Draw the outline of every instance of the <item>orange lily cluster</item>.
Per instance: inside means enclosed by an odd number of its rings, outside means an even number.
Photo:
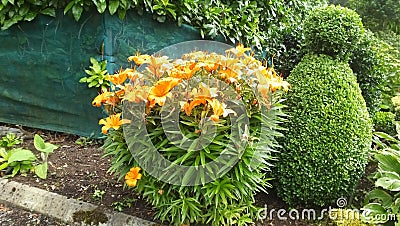
[[[156,106],[163,106],[168,98],[172,97],[171,91],[177,86],[182,85],[187,87],[189,80],[198,75],[212,77],[222,81],[232,86],[239,92],[238,97],[240,97],[241,84],[247,84],[253,88],[255,92],[262,96],[261,100],[254,100],[250,103],[263,103],[268,105],[271,93],[281,90],[287,91],[290,85],[271,68],[267,68],[259,61],[250,55],[246,54],[251,48],[246,48],[242,45],[236,46],[238,47],[227,50],[225,55],[200,51],[185,54],[182,58],[174,61],[165,56],[154,56],[137,54],[128,58],[128,61],[133,61],[137,65],[142,65],[146,67],[139,73],[135,68],[122,70],[115,74],[109,76],[109,80],[113,85],[113,91],[108,91],[100,94],[93,100],[92,105],[99,107],[103,105],[111,107],[111,114],[108,118],[99,120],[99,124],[104,125],[102,131],[106,134],[109,129],[118,130],[122,124],[129,123],[129,120],[121,119],[118,107],[124,101],[137,102],[145,102],[147,107],[147,113]],[[218,99],[216,88],[210,87],[203,83],[200,83],[198,88],[194,89],[187,95],[191,97],[186,101],[180,102],[181,109],[186,115],[191,116],[196,107],[201,106],[209,112],[209,116],[213,121],[218,122],[221,117],[225,117],[234,111],[227,109],[222,97]]]

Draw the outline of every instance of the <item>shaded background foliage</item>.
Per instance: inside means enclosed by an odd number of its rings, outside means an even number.
[[[40,14],[55,16],[57,9],[64,9],[64,13],[71,14],[78,21],[81,17],[82,13],[94,8],[100,13],[116,14],[122,19],[135,10],[140,16],[147,12],[152,13],[154,19],[159,22],[173,21],[179,25],[187,24],[199,30],[202,37],[214,38],[218,36],[224,37],[227,42],[235,43],[240,42],[248,46],[252,46],[261,51],[260,57],[268,59],[271,64],[274,56],[277,67],[283,72],[287,72],[285,64],[289,64],[292,69],[299,60],[297,54],[299,46],[302,42],[301,22],[313,7],[326,3],[326,0],[281,0],[277,1],[255,0],[236,1],[230,0],[180,0],[176,1],[162,0],[136,0],[132,1],[122,0],[74,0],[70,1],[64,0],[3,0],[0,9],[0,24],[4,30],[21,21],[30,21]]]

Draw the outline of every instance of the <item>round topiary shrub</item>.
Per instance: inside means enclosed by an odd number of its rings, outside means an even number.
[[[374,127],[375,131],[384,132],[392,136],[397,135],[395,121],[396,116],[394,113],[390,112],[385,112],[379,111],[378,113],[377,111],[373,118]]]
[[[364,29],[360,18],[358,14],[350,9],[339,6],[330,5],[325,7],[317,8],[309,15],[305,21],[304,26],[305,45],[309,52],[320,54],[325,54],[333,57],[337,57],[343,59],[348,59],[352,54],[355,47],[359,42],[364,31]]]
[[[372,124],[363,98],[355,77],[348,64],[325,55],[306,55],[294,69],[288,79],[293,88],[286,96],[287,112],[289,116],[287,124],[287,130],[281,143],[282,149],[278,156],[278,161],[276,165],[276,171],[278,195],[282,197],[284,201],[290,204],[323,205],[333,202],[338,198],[347,196],[351,194],[364,171],[372,138]]]

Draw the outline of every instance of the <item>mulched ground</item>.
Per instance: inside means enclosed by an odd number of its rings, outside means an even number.
[[[33,174],[24,175],[18,175],[10,180],[12,180],[60,194],[72,198],[96,204],[107,208],[116,210],[145,219],[153,221],[154,210],[142,200],[130,189],[123,189],[123,181],[117,181],[116,177],[107,173],[110,163],[109,159],[102,157],[103,153],[99,148],[102,145],[97,141],[81,139],[77,136],[54,132],[45,131],[27,128],[22,128],[25,135],[24,142],[24,146],[34,151],[33,142],[33,136],[35,133],[39,134],[48,142],[59,145],[59,148],[54,151],[49,157],[49,174],[47,180],[42,180],[38,178]],[[38,214],[32,213],[4,204],[0,204],[0,219],[6,214],[21,214],[21,218],[15,217],[15,222],[6,222],[4,223],[0,220],[0,225],[62,225],[62,223]],[[258,222],[257,225],[275,225],[279,226],[292,225],[297,225],[301,226],[310,225],[332,225],[327,220],[312,222],[274,219],[262,222]],[[267,204],[269,209],[289,208],[272,192],[271,194],[257,194],[257,204],[263,206]],[[360,184],[359,193],[360,197],[366,192],[361,192],[370,188],[371,184],[364,178]],[[24,224],[17,220],[22,218],[29,219]],[[81,144],[75,143],[78,139],[82,140]]]

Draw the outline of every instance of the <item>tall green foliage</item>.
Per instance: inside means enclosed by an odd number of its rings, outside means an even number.
[[[262,50],[262,57],[266,58],[269,62],[278,72],[286,77],[290,72],[300,61],[304,54],[303,48],[304,46],[304,25],[303,21],[308,17],[309,13],[313,11],[314,8],[325,5],[327,1],[323,0],[318,0],[316,1],[275,1],[270,7],[272,10],[262,15],[261,19],[260,28],[264,35],[264,42]]]
[[[386,30],[390,30],[400,34],[400,5],[398,0],[349,0],[348,3],[349,7],[356,10],[360,14],[363,19],[363,22],[366,27],[374,31]]]
[[[350,65],[355,75],[362,91],[363,96],[366,102],[369,113],[373,116],[380,108],[382,101],[382,94],[387,88],[385,87],[389,86],[388,79],[390,77],[392,68],[392,62],[387,58],[390,56],[389,51],[389,46],[378,38],[371,32],[367,31],[362,37],[360,42],[356,47],[353,53],[353,56],[350,60]]]
[[[280,196],[287,202],[291,204],[301,203],[322,205],[331,203],[340,197],[345,197],[351,194],[363,173],[367,160],[371,142],[371,136],[372,125],[360,90],[355,77],[347,62],[342,62],[325,55],[308,55],[295,67],[287,81],[292,85],[292,89],[288,94],[286,103],[288,107],[286,111],[290,116],[286,125],[289,129],[285,132],[282,140],[283,150],[278,154],[279,158],[276,167],[277,189]]]
[[[235,0],[181,0],[177,1],[163,0],[135,0],[131,1],[121,0],[85,0],[55,1],[47,0],[43,2],[34,1],[33,3],[29,1],[25,3],[24,0],[4,0],[0,6],[0,24],[3,30],[18,22],[24,20],[32,20],[40,13],[52,16],[55,16],[55,9],[64,9],[64,13],[71,13],[76,20],[80,19],[82,13],[90,8],[95,7],[99,13],[104,13],[117,14],[122,20],[130,9],[142,14],[148,12],[152,13],[157,21],[162,22],[169,20],[175,21],[179,24],[186,23],[200,30],[202,36],[212,37],[211,38],[221,35],[231,42],[240,42],[247,45],[257,46],[259,49],[263,46],[267,46],[266,50],[270,54],[278,54],[286,46],[282,46],[281,40],[293,30],[294,24],[302,18],[310,7],[325,2],[325,0],[312,1],[310,0],[296,0],[292,1],[286,0],[275,1],[257,0],[233,1]]]
[[[34,19],[38,14],[48,15],[49,16],[55,16],[55,9],[59,7],[63,7],[62,1],[57,1],[45,0],[41,1],[37,0],[30,1],[26,0],[2,0],[0,6],[0,24],[2,30],[6,29],[15,24],[21,21],[30,21]]]

